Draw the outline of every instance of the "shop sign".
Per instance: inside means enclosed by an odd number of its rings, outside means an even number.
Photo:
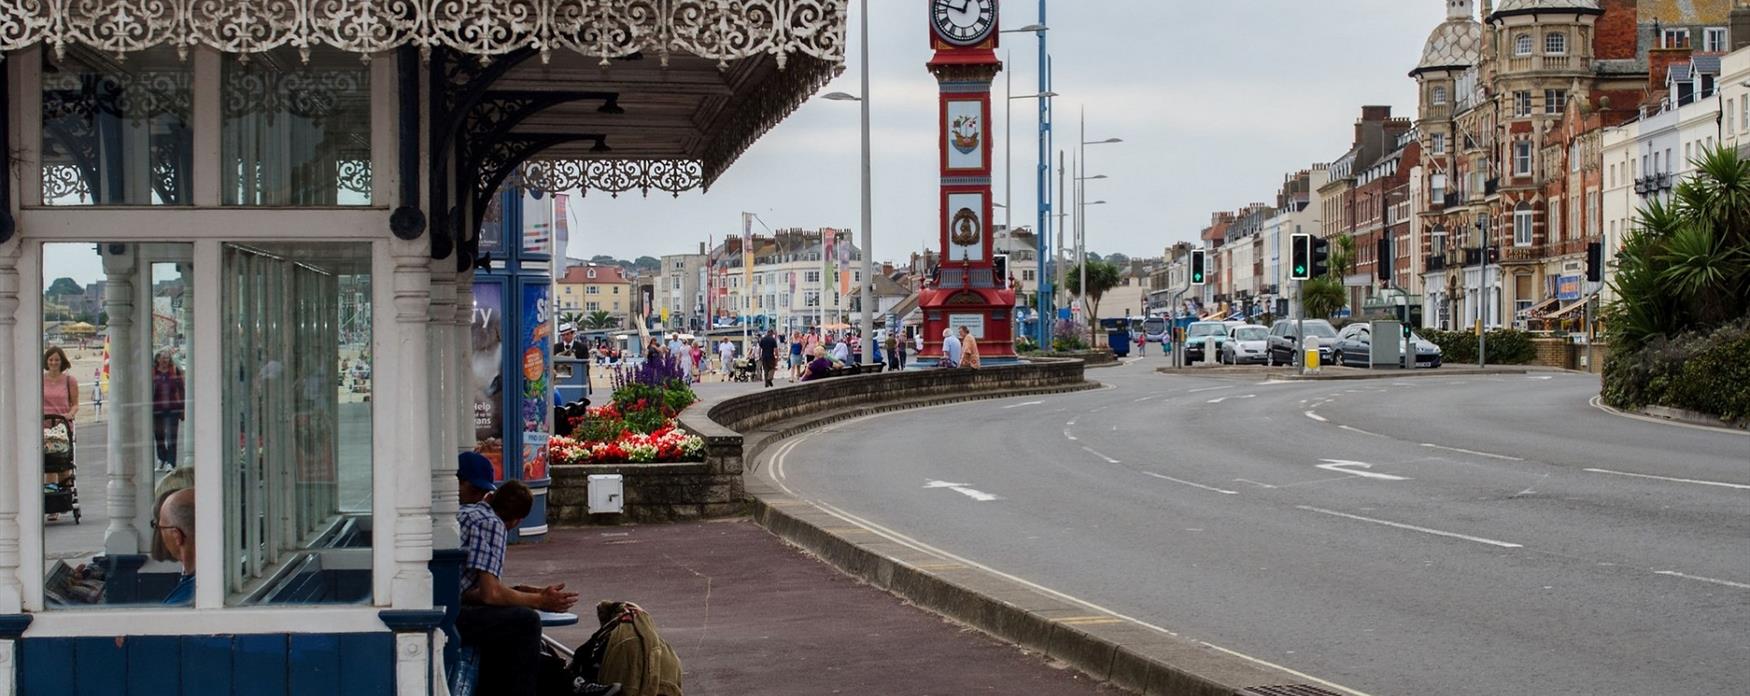
[[[1564,301],[1574,301],[1580,299],[1583,293],[1583,276],[1577,275],[1559,277],[1557,292],[1557,299]]]

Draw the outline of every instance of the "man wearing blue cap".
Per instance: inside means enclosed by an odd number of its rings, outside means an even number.
[[[465,558],[461,580],[461,605],[456,624],[463,642],[479,651],[481,659],[477,694],[536,695],[542,625],[536,611],[563,612],[572,607],[579,595],[564,591],[564,584],[542,587],[508,586],[501,583],[508,529],[517,527],[532,509],[532,494],[525,484],[515,480],[496,486],[491,462],[477,452],[464,452],[458,458],[459,502],[458,519]],[[613,696],[620,692],[620,685],[603,685],[579,685],[575,693],[587,696]]]

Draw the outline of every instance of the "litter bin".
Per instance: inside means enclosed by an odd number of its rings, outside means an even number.
[[[1126,357],[1130,354],[1132,339],[1130,332],[1126,329],[1119,329],[1108,332],[1108,345],[1116,356],[1120,358]]]

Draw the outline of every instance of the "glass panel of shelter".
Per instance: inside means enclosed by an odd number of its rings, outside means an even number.
[[[126,62],[87,47],[72,45],[59,50],[42,49],[42,135],[41,150],[43,201],[46,205],[145,205],[182,206],[191,205],[193,64],[179,59],[174,48],[158,47],[128,54]]]
[[[44,600],[50,610],[139,605],[182,606],[192,602],[193,551],[193,493],[172,495],[194,485],[190,430],[181,427],[192,405],[187,389],[192,329],[192,245],[184,243],[51,243],[43,245],[42,364]]]
[[[324,46],[297,49],[290,46],[248,56],[225,54],[222,66],[221,184],[223,204],[237,206],[360,206],[372,203],[370,68],[354,54]]]
[[[224,437],[223,478],[225,483],[224,540],[225,593],[227,605],[338,603],[369,602],[371,598],[371,294],[370,243],[310,244],[226,244],[223,254]]]

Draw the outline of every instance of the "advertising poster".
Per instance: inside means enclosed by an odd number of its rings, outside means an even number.
[[[503,447],[502,438],[504,430],[503,409],[503,286],[499,283],[476,283],[473,288],[473,313],[471,325],[470,382],[474,429],[475,450],[493,462],[496,479],[503,480]]]
[[[521,325],[518,332],[520,356],[516,364],[520,366],[523,386],[518,399],[521,422],[520,435],[522,450],[522,478],[526,480],[543,479],[547,476],[546,443],[550,433],[553,406],[551,358],[552,325],[549,313],[550,286],[544,283],[530,283],[522,286]]]

